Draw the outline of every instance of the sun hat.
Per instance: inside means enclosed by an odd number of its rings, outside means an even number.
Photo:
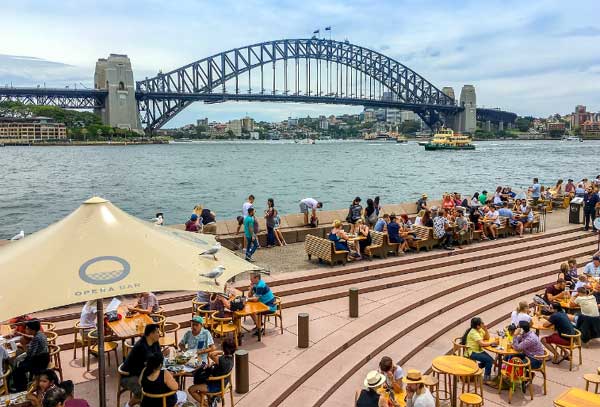
[[[364,386],[370,388],[376,388],[380,386],[386,381],[386,377],[382,374],[375,370],[373,370],[368,373],[364,381]]]
[[[417,384],[422,383],[428,385],[433,384],[433,381],[431,377],[427,375],[423,375],[419,370],[414,369],[410,369],[406,371],[406,376],[401,380],[407,384]]]
[[[422,198],[427,198],[428,197],[427,194],[423,193],[422,196]]]
[[[204,324],[204,321],[203,317],[199,316],[194,316],[191,320],[191,322],[196,323],[198,323],[202,325]]]

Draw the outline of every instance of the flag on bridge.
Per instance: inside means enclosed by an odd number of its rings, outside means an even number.
[[[327,26],[329,27],[325,27],[325,31],[331,31],[331,26]]]
[[[320,32],[320,30],[318,29],[314,31],[313,30],[313,34],[319,34]]]

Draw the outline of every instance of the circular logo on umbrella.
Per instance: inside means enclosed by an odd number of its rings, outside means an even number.
[[[130,264],[125,260],[119,257],[113,256],[99,256],[85,262],[79,269],[79,275],[82,280],[90,284],[99,285],[111,284],[123,280],[130,272]]]

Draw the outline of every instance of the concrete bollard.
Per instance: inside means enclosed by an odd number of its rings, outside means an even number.
[[[248,351],[240,349],[235,352],[235,389],[236,393],[241,394],[247,393],[249,390],[249,364]]]
[[[349,291],[349,316],[352,318],[357,318],[359,315],[359,309],[358,296],[359,292],[358,288],[350,288]]]
[[[309,313],[298,313],[298,348],[309,348]]]

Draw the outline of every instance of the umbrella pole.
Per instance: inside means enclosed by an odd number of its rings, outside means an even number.
[[[98,368],[99,390],[99,407],[106,407],[106,395],[105,368],[104,345],[104,318],[103,303],[102,299],[97,299],[97,320],[98,342]]]

